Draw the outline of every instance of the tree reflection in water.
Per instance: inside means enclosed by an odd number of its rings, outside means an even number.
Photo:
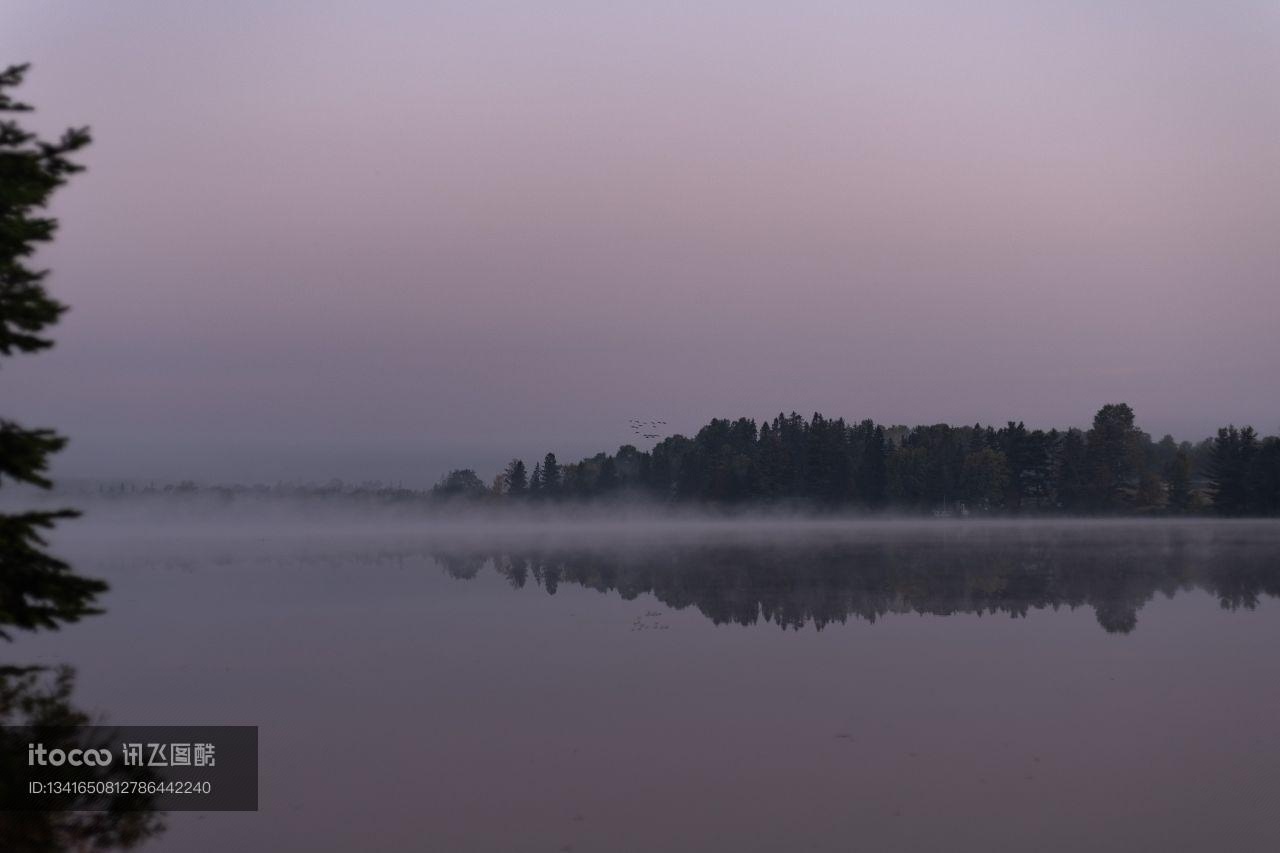
[[[112,811],[0,812],[0,835],[4,850],[25,853],[52,853],[59,851],[130,849],[164,831],[162,815],[148,809],[153,797],[141,794],[128,797],[117,797]],[[0,666],[0,726],[21,726],[38,728],[40,739],[49,749],[98,748],[107,744],[85,741],[82,727],[96,722],[71,703],[76,672],[69,667],[28,667]],[[0,728],[0,787],[25,784],[25,773],[26,733]],[[94,781],[157,780],[151,770],[114,764],[94,770]],[[75,778],[87,778],[87,769],[80,769]],[[87,797],[77,803],[87,805]]]
[[[762,621],[797,630],[810,624],[817,629],[855,617],[872,622],[888,614],[1004,613],[1019,618],[1036,609],[1090,606],[1105,631],[1124,634],[1136,629],[1139,610],[1156,595],[1196,589],[1210,591],[1226,609],[1255,608],[1261,595],[1280,596],[1280,559],[1269,535],[1256,541],[1246,528],[1213,529],[1190,526],[1086,532],[1064,528],[1015,530],[951,527],[886,536],[705,543],[606,547],[539,546],[480,549],[462,546],[436,549],[432,555],[452,577],[469,580],[488,565],[518,588],[532,580],[553,595],[561,583],[572,583],[603,592],[616,591],[627,600],[648,592],[673,609],[693,607],[716,624],[752,625]]]

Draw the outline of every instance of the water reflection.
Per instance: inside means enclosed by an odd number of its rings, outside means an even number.
[[[531,581],[552,595],[566,582],[631,599],[648,592],[673,609],[693,607],[716,624],[754,625],[762,621],[797,630],[810,625],[817,629],[855,617],[872,622],[888,614],[1003,613],[1017,618],[1037,609],[1090,606],[1105,631],[1124,634],[1136,629],[1140,609],[1156,595],[1196,589],[1208,591],[1227,609],[1254,608],[1262,595],[1280,596],[1280,566],[1272,532],[1238,528],[1165,528],[1082,531],[1077,528],[1024,532],[962,528],[863,538],[668,544],[633,547],[511,546],[489,549],[457,546],[437,548],[431,554],[453,578],[470,579],[489,567],[519,589]]]
[[[81,727],[97,722],[72,702],[76,673],[71,667],[0,666],[0,800],[18,800],[18,794],[4,789],[25,784],[29,774],[25,763],[27,732],[16,733],[5,726],[33,727],[40,732],[40,742],[51,749],[102,748],[107,742],[86,742]],[[164,831],[162,815],[150,810],[154,795],[136,794],[117,796],[112,811],[0,811],[0,839],[4,839],[4,849],[26,853],[52,853],[56,851],[130,849]],[[93,770],[81,768],[75,777],[97,782],[154,781],[159,779],[148,769],[114,764]],[[76,807],[89,807],[89,797],[78,797]]]
[[[226,821],[175,814],[161,849],[345,850],[382,849],[499,850],[754,850],[859,849],[1078,849],[1208,849],[1225,837],[1231,849],[1280,849],[1255,803],[1275,790],[1274,714],[1280,690],[1265,677],[1280,628],[1275,618],[1225,618],[1216,607],[1249,608],[1280,591],[1280,524],[969,524],[517,524],[158,528],[73,541],[72,555],[118,590],[92,639],[46,648],[47,657],[120,674],[94,693],[109,707],[179,719],[213,716],[258,723],[272,746],[261,777],[272,808]],[[395,750],[315,749],[351,721],[374,720]],[[830,624],[899,613],[940,614],[938,619],[900,618],[861,631]],[[1011,619],[1051,607],[1081,607],[1074,619]],[[138,636],[165,636],[163,647],[137,654]],[[1203,799],[1205,791],[1252,791],[1256,796]],[[334,774],[360,783],[350,790],[333,789]],[[1174,606],[1157,607],[1160,594],[1186,596]],[[449,768],[424,782],[421,767]]]

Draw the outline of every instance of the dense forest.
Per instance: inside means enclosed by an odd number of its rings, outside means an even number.
[[[600,504],[633,501],[666,506],[933,515],[1218,515],[1232,517],[1280,516],[1280,436],[1260,436],[1252,427],[1227,426],[1196,444],[1166,436],[1157,441],[1135,426],[1133,411],[1127,404],[1109,404],[1099,409],[1089,429],[1033,430],[1012,421],[1002,427],[933,425],[910,427],[781,414],[770,421],[714,419],[692,436],[666,435],[648,452],[629,445],[575,462],[562,463],[550,452],[531,467],[515,458],[488,483],[472,469],[452,470],[427,491],[378,482],[256,485],[202,485],[189,481],[169,485],[95,484],[90,490],[62,487],[59,496],[169,500],[204,497],[225,504],[284,500],[316,505],[397,506],[411,511],[447,504],[511,507]]]
[[[749,418],[712,420],[692,437],[666,436],[647,452],[630,445],[565,465],[550,452],[530,470],[522,459],[514,459],[490,485],[469,469],[451,471],[433,489],[434,497],[508,503],[640,498],[665,503],[780,506],[813,509],[847,509],[943,515],[992,514],[1173,514],[1212,513],[1229,516],[1272,516],[1280,514],[1280,436],[1261,437],[1250,427],[1225,427],[1198,444],[1176,442],[1170,435],[1156,441],[1136,426],[1132,408],[1126,404],[1107,404],[1097,412],[1089,429],[1029,430],[1021,422],[1004,425],[886,427],[869,420],[852,423],[815,413],[809,420],[793,412],[760,424]]]

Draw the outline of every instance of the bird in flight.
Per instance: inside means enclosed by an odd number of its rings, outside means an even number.
[[[666,425],[666,421],[655,419],[647,420],[636,418],[629,418],[629,426],[634,435],[646,439],[653,439],[660,438],[663,433],[658,428]]]

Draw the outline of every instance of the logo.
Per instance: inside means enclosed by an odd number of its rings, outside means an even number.
[[[112,761],[112,755],[109,749],[73,749],[65,751],[57,748],[49,750],[41,743],[28,743],[28,766],[94,766],[108,766]]]

